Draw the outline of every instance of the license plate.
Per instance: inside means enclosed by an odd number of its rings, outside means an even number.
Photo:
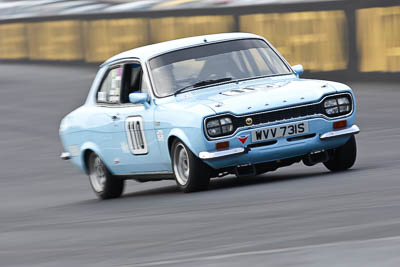
[[[279,138],[284,137],[293,136],[301,134],[305,134],[309,132],[308,122],[300,122],[298,123],[297,123],[282,125],[274,127],[268,127],[255,130],[252,131],[252,142],[256,142],[270,140]]]

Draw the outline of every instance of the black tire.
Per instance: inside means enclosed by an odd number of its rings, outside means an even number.
[[[342,146],[333,150],[328,161],[323,163],[330,171],[334,172],[347,170],[353,166],[356,160],[357,154],[357,150],[355,136],[353,136],[355,135],[351,136],[349,140]]]
[[[106,167],[101,160],[95,153],[91,153],[88,159],[89,182],[93,190],[97,196],[101,199],[108,199],[117,198],[121,196],[124,188],[125,180],[117,178],[112,175]]]
[[[198,191],[205,190],[207,189],[210,181],[210,171],[209,167],[191,152],[181,140],[175,139],[172,144],[171,151],[171,157],[172,167],[175,177],[176,183],[180,190],[186,193]],[[187,158],[186,164],[188,168],[186,170],[184,163],[181,167],[179,164],[186,161],[182,159]],[[186,153],[187,157],[184,157]],[[183,158],[180,157],[182,154]]]

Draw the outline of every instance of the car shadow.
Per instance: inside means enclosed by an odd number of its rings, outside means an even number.
[[[180,191],[176,185],[174,184],[169,185],[171,186],[167,186],[149,189],[134,192],[125,194],[121,197],[123,198],[140,197],[144,196],[161,195],[169,195],[173,194],[180,193]]]
[[[320,176],[322,179],[326,174],[330,175],[332,173],[320,172],[315,172],[313,173],[289,174],[285,173],[279,174],[265,174],[258,176],[254,176],[244,177],[238,178],[233,176],[228,178],[218,179],[212,180],[209,187],[208,191],[217,190],[221,190],[233,188],[237,187],[252,186],[263,184],[277,183],[282,182],[293,180],[307,179]]]
[[[211,180],[208,190],[186,194],[181,193],[177,186],[173,184],[166,186],[142,190],[124,194],[118,199],[107,200],[106,202],[124,201],[135,198],[144,198],[156,196],[181,196],[183,197],[194,194],[206,194],[209,192],[224,190],[228,190],[236,188],[245,187],[256,186],[264,184],[282,183],[294,180],[311,179],[330,179],[334,176],[341,175],[348,173],[353,173],[360,171],[361,169],[354,168],[346,171],[334,173],[327,171],[320,171],[296,173],[289,173],[285,172],[277,173],[268,173],[257,176],[252,176],[240,178],[231,175],[223,178],[215,178]],[[78,202],[81,204],[87,204],[104,203],[104,201],[94,199]]]
[[[206,193],[209,191],[224,190],[228,190],[233,188],[249,186],[254,186],[262,184],[267,184],[285,182],[293,180],[309,179],[314,178],[322,179],[334,176],[341,174],[349,173],[353,173],[360,170],[355,168],[341,172],[334,173],[327,171],[312,172],[302,173],[268,173],[257,176],[253,176],[238,178],[232,175],[225,177],[221,178],[217,178],[211,179],[210,184],[208,190],[204,191],[196,192],[189,194],[197,194]],[[172,194],[181,193],[176,185],[169,186],[151,189],[130,193],[123,195],[123,198],[127,198],[144,196],[159,195],[170,195]]]

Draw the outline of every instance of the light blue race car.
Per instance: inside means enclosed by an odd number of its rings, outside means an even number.
[[[254,176],[302,161],[308,166],[322,162],[330,171],[341,171],[352,167],[356,159],[356,144],[354,135],[360,131],[355,124],[356,104],[352,90],[346,85],[334,82],[300,79],[303,69],[301,65],[291,67],[279,53],[263,38],[257,35],[241,33],[230,33],[186,38],[137,48],[114,56],[101,65],[84,105],[67,115],[61,122],[60,135],[65,151],[60,158],[70,160],[87,174],[91,185],[96,194],[103,199],[119,197],[122,193],[125,179],[133,179],[140,182],[175,179],[178,186],[184,193],[206,189],[211,178],[234,174],[239,177]]]

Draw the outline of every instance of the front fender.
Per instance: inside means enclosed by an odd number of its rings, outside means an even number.
[[[203,137],[203,132],[201,129],[193,127],[194,128],[174,128],[169,132],[168,136],[168,140],[170,143],[171,138],[179,138],[191,151],[193,153],[197,156],[198,156],[200,152],[204,150],[205,144],[204,145],[205,139],[204,135]]]

